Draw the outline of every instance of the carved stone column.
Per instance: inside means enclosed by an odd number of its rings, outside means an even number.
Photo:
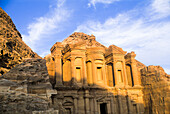
[[[124,114],[123,113],[122,101],[121,96],[122,98],[120,90],[118,90],[118,94],[117,97],[119,108],[120,114]]]
[[[107,104],[107,113],[110,114],[111,114],[111,103],[109,101]]]
[[[47,64],[47,67],[50,80],[51,83],[54,87],[56,79],[55,78],[55,64],[53,58],[51,56],[50,61],[51,62]]]
[[[63,77],[62,72],[62,63],[61,54],[60,56],[59,54],[55,56],[55,70],[56,82],[56,86],[62,86],[62,75]]]
[[[107,85],[111,87],[113,87],[115,84],[115,79],[114,72],[113,63],[111,63],[107,65],[106,66],[107,71],[106,69],[107,82]]]
[[[98,114],[98,108],[96,98],[94,98],[94,114]]]
[[[97,114],[101,114],[100,107],[100,103],[98,101],[97,103]]]
[[[137,70],[136,63],[135,59],[133,59],[131,60],[132,74],[133,74],[134,86],[140,86],[140,84]]]
[[[92,60],[92,70],[93,82],[95,84],[97,84],[97,79],[96,70],[96,66],[94,60]]]
[[[83,57],[83,64],[82,65],[83,69],[82,67],[83,73],[83,83],[84,85],[88,85],[87,80],[87,76],[86,63],[86,59],[87,58]]]
[[[118,86],[119,81],[117,80],[119,79],[117,73],[116,65],[116,61],[114,61],[113,64],[113,68],[115,80],[115,86]]]
[[[87,72],[87,77],[88,83],[89,85],[93,85],[94,84],[93,79],[94,81],[93,77],[93,73],[92,75],[93,71],[92,66],[92,62],[90,61],[91,62],[87,62],[87,70],[86,68]]]
[[[131,66],[132,74],[133,78],[134,86],[140,86],[140,81],[139,80],[137,68],[136,63],[136,59],[135,61],[136,54],[133,52],[129,53],[125,56],[125,58],[128,62],[129,60],[129,62]]]
[[[129,96],[127,96],[128,108],[128,113],[131,114],[132,114],[133,110],[132,103],[131,102],[131,98],[130,100]]]
[[[90,111],[91,113],[89,114],[94,114],[94,99],[92,97],[90,100]]]
[[[74,113],[77,114],[78,114],[78,110],[77,112],[78,106],[77,107],[78,104],[77,97],[75,97],[74,100],[74,109],[75,107]]]
[[[75,85],[77,84],[75,72],[75,57],[71,57],[71,76],[72,84]]]
[[[89,104],[90,106],[89,99],[89,91],[87,90],[85,90],[85,103],[86,107],[85,105],[86,109],[86,114],[90,114],[90,109]]]
[[[85,107],[84,98],[84,94],[83,93],[85,92],[82,91],[80,92],[79,93],[78,106],[78,114],[85,114]]]
[[[126,70],[125,60],[123,60],[123,69],[124,81],[124,85],[127,86],[128,86],[128,83]]]
[[[104,83],[106,85],[107,85],[107,81],[106,72],[106,68],[105,61],[104,61],[102,66],[103,70]]]

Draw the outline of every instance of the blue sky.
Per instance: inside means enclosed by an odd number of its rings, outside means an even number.
[[[163,67],[166,72],[170,74],[170,0],[0,0],[0,7],[7,12],[22,35],[24,41],[36,52],[43,57],[50,53],[50,49],[55,42],[61,41],[76,31],[79,32],[83,32],[89,34],[94,34],[99,42],[107,46],[113,44],[118,46],[129,52],[134,51],[137,55],[136,59],[137,59],[146,65],[159,65]]]

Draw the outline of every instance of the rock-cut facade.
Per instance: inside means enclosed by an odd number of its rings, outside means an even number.
[[[20,113],[37,114],[116,114],[170,114],[170,75],[164,72],[163,68],[159,66],[146,66],[135,59],[136,54],[133,52],[129,53],[114,45],[107,47],[97,42],[95,36],[82,33],[76,32],[71,35],[62,42],[56,42],[51,49],[51,54],[45,57],[46,61],[42,59],[23,42],[21,35],[7,13],[0,7],[0,113],[7,114],[16,114]]]
[[[57,90],[57,95],[52,96],[54,106],[58,106],[63,107],[68,114],[128,114],[126,113],[135,114],[144,113],[143,93],[142,90],[141,81],[140,68],[144,66],[142,63],[138,62],[135,58],[136,54],[134,52],[128,53],[121,48],[114,45],[107,47],[97,42],[94,35],[89,35],[79,32],[75,32],[67,38],[61,42],[57,42],[52,46],[51,50],[51,54],[47,55],[45,58],[47,62],[47,66],[48,72],[50,76],[50,80],[53,86],[53,88]],[[62,110],[59,111],[62,112]]]

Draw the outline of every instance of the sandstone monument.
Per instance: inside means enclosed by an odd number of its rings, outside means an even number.
[[[135,59],[136,54],[134,52],[128,53],[121,48],[114,45],[107,47],[97,42],[94,35],[89,35],[79,32],[75,32],[67,38],[62,42],[57,42],[53,45],[51,49],[51,53],[45,57],[50,78],[50,81],[53,86],[53,88],[57,90],[57,95],[53,96],[54,105],[61,104],[66,110],[70,114],[123,114],[123,113],[128,114],[157,113],[160,114],[164,113],[169,114],[169,98],[168,94],[169,90],[169,77],[160,66],[151,66],[147,67]]]
[[[141,82],[140,71],[136,68],[137,64],[142,64],[135,60],[135,52],[127,53],[120,48],[114,45],[109,46],[108,48],[96,41],[95,36],[93,35],[87,35],[83,33],[79,33],[75,32],[67,38],[62,42],[55,43],[51,49],[51,54],[46,57],[48,71],[50,76],[51,81],[58,94],[54,98],[54,104],[61,102],[63,106],[69,113],[88,114],[98,113],[105,114],[129,113],[133,114],[138,113],[144,113],[143,96]]]
[[[169,80],[170,76],[164,72],[163,68],[159,66],[146,66],[135,59],[136,54],[133,52],[128,53],[121,48],[114,45],[107,47],[97,42],[94,35],[88,35],[77,31],[61,42],[57,42],[52,46],[50,54],[43,59],[34,52],[23,42],[20,34],[17,30],[10,17],[0,8],[0,113],[5,114],[84,114],[169,114],[170,112]]]

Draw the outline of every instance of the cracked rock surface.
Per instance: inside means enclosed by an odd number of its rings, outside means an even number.
[[[51,105],[51,95],[53,94],[57,94],[55,90],[53,90],[49,80],[48,72],[46,66],[46,61],[42,59],[27,59],[23,61],[23,63],[17,65],[8,72],[0,77],[0,113],[7,114],[35,114],[39,113],[38,114],[42,113],[46,114],[57,113],[57,111],[55,107]]]
[[[3,8],[0,8],[0,76],[6,73],[7,72],[16,65],[22,63],[25,58],[40,58],[36,53],[32,51],[30,47],[26,45],[22,39],[21,35],[14,24],[11,19],[6,12],[1,9]]]

